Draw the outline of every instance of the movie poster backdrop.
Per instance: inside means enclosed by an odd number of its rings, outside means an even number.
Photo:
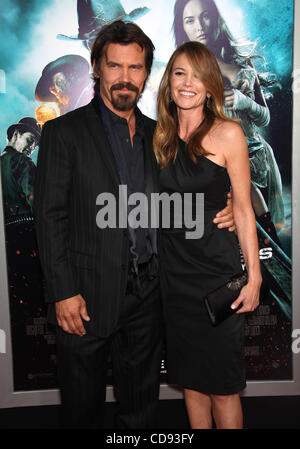
[[[41,130],[45,122],[88,103],[93,95],[93,83],[91,79],[90,52],[93,39],[103,25],[119,18],[136,22],[152,39],[156,48],[152,72],[138,106],[147,115],[155,119],[156,92],[168,58],[176,47],[187,40],[200,40],[210,32],[213,36],[211,47],[218,59],[223,74],[226,96],[231,96],[232,101],[225,109],[228,116],[239,118],[247,138],[251,171],[253,206],[256,214],[261,264],[264,280],[260,306],[255,312],[247,316],[245,332],[245,355],[248,380],[290,380],[293,374],[291,344],[292,320],[291,273],[291,186],[293,23],[294,1],[281,0],[280,4],[271,0],[194,0],[190,1],[110,0],[6,0],[1,3],[0,21],[0,89],[1,113],[0,118],[1,170],[13,369],[14,391],[42,390],[57,387],[54,331],[47,325],[45,304],[43,298],[43,277],[40,265],[34,225],[34,183]],[[162,359],[161,382],[167,382],[167,367]],[[198,30],[194,18],[199,17]]]

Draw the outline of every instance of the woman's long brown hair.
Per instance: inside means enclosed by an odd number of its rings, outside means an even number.
[[[204,45],[198,42],[191,41],[185,43],[176,49],[172,55],[168,63],[160,84],[157,103],[157,126],[154,135],[153,145],[156,158],[161,168],[165,168],[171,160],[175,161],[178,149],[178,120],[176,104],[171,99],[171,95],[170,84],[174,62],[179,55],[185,54],[198,77],[200,78],[210,95],[210,100],[204,104],[204,119],[192,134],[187,143],[187,151],[191,159],[196,163],[197,161],[197,156],[210,154],[204,150],[201,144],[204,137],[213,126],[215,119],[234,121],[226,116],[223,110],[224,96],[224,87],[222,75],[216,59],[213,53]]]

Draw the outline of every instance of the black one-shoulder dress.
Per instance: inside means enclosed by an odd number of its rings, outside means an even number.
[[[186,388],[195,389],[206,393],[222,395],[237,393],[245,388],[244,343],[244,314],[234,314],[216,327],[211,324],[203,300],[204,295],[222,285],[234,275],[241,272],[241,256],[236,234],[225,229],[220,229],[213,222],[215,215],[226,206],[227,193],[230,189],[230,180],[226,169],[203,156],[199,156],[196,164],[191,160],[186,151],[184,142],[179,138],[179,147],[175,163],[171,162],[160,173],[160,193],[165,192],[170,195],[178,191],[184,199],[184,193],[193,193],[194,210],[196,214],[196,193],[204,193],[204,233],[200,239],[186,239],[186,232],[191,230],[184,227],[178,228],[171,219],[170,227],[161,227],[160,236],[161,282],[166,327],[167,369],[169,382]]]

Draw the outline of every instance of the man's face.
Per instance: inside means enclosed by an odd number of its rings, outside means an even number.
[[[145,53],[138,44],[134,43],[126,45],[112,43],[107,46],[106,51],[101,60],[99,73],[94,75],[100,78],[100,94],[107,107],[116,112],[123,111],[129,111],[134,108],[143,90],[145,82],[147,78],[147,73],[145,65]]]
[[[64,73],[60,72],[57,72],[52,78],[52,84],[49,88],[49,91],[57,98],[58,102],[62,104],[63,105],[68,105],[69,103],[69,98],[70,94],[71,84],[69,80]]]
[[[14,138],[14,149],[18,151],[26,154],[29,156],[33,151],[37,145],[37,142],[35,137],[33,133],[29,132],[24,132],[26,133],[21,134],[17,131],[15,131]]]
[[[63,93],[67,93],[70,89],[70,83],[66,76],[63,72],[57,72],[53,77],[53,84],[57,92]]]

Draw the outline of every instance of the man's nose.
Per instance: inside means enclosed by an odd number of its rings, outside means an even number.
[[[128,82],[130,78],[129,69],[127,67],[123,67],[121,73],[121,81],[126,82]]]

